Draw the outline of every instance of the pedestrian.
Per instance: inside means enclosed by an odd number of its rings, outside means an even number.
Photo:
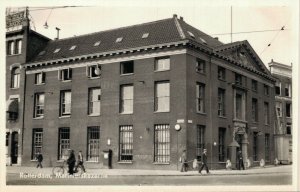
[[[83,157],[81,149],[78,153],[78,161],[77,165],[75,169],[75,171],[76,173],[79,166],[80,166],[83,171],[86,172],[85,169],[84,165],[83,164]]]
[[[243,161],[242,151],[240,149],[238,152],[238,158],[239,166],[239,170],[243,169],[244,171],[245,169]]]
[[[202,155],[202,164],[199,170],[199,173],[202,174],[201,172],[203,169],[205,167],[207,175],[208,174],[210,173],[207,165],[207,151],[208,150],[204,149]]]
[[[70,175],[73,175],[74,171],[74,167],[76,162],[76,159],[74,154],[74,150],[71,150],[70,155],[69,153],[69,158],[67,159],[68,169],[69,169],[68,171]]]
[[[187,172],[187,163],[186,150],[183,150],[183,152],[180,159],[181,159],[181,170],[179,171],[183,172]]]
[[[39,152],[38,152],[36,157],[38,164],[37,165],[37,169],[38,167],[43,168],[42,163],[43,159],[43,155]]]

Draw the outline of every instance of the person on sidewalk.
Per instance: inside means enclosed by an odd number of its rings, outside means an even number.
[[[77,165],[75,169],[75,172],[79,171],[77,170],[79,166],[80,166],[83,171],[86,172],[85,169],[84,165],[83,164],[83,158],[82,151],[79,151],[78,154],[78,161]]]
[[[36,156],[38,164],[37,165],[37,169],[38,167],[43,168],[42,163],[43,159],[43,155],[39,152],[38,152],[37,156]]]
[[[245,169],[243,161],[242,151],[240,149],[238,152],[238,158],[239,166],[239,170],[243,169],[244,171]]]
[[[209,174],[210,173],[207,165],[207,151],[208,150],[204,149],[202,155],[202,164],[199,170],[199,173],[202,174],[201,172],[205,166],[206,169],[206,173]]]
[[[181,159],[181,170],[179,171],[183,172],[187,172],[187,163],[186,150],[183,150],[183,152],[180,159]]]
[[[68,168],[69,169],[68,172],[70,175],[73,175],[74,171],[74,167],[76,162],[76,159],[74,154],[74,150],[71,150],[69,157],[67,160]]]

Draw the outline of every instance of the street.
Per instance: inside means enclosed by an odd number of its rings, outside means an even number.
[[[282,173],[278,174],[270,173],[254,175],[213,175],[215,174],[208,175],[202,174],[204,175],[176,176],[157,176],[153,175],[149,176],[108,176],[104,176],[101,178],[52,178],[53,179],[45,178],[20,178],[18,173],[7,173],[7,185],[131,185],[136,186],[143,185],[141,186],[154,185],[199,185],[197,186],[206,185],[287,185],[292,184],[292,173]]]

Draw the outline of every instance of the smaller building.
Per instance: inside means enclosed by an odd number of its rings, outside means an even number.
[[[275,93],[275,97],[276,117],[274,125],[275,135],[274,133],[275,151],[275,157],[283,164],[287,164],[292,163],[292,66],[287,65],[275,62],[272,60],[269,64],[270,70],[272,75],[276,78]]]

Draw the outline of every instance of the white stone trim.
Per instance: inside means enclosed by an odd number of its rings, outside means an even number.
[[[23,38],[23,35],[16,35],[18,36],[8,37],[7,36],[6,41],[17,40]]]
[[[131,60],[137,60],[151,58],[167,56],[174,55],[183,54],[187,53],[187,50],[185,49],[180,49],[182,50],[169,51],[144,54],[143,55],[129,56],[124,57],[107,59],[95,61],[81,62],[83,63],[74,64],[70,64],[62,66],[58,66],[46,68],[43,68],[31,70],[26,71],[26,74],[32,74],[40,72],[44,72],[55,71],[67,68],[77,68],[84,67],[97,64],[102,64],[100,65],[115,63]]]
[[[20,68],[21,64],[19,63],[14,63],[10,65],[9,69],[11,70],[16,67],[19,67],[21,70],[21,66]]]
[[[186,38],[184,33],[179,22],[178,21],[176,17],[175,20],[175,24],[180,35],[182,39]]]

